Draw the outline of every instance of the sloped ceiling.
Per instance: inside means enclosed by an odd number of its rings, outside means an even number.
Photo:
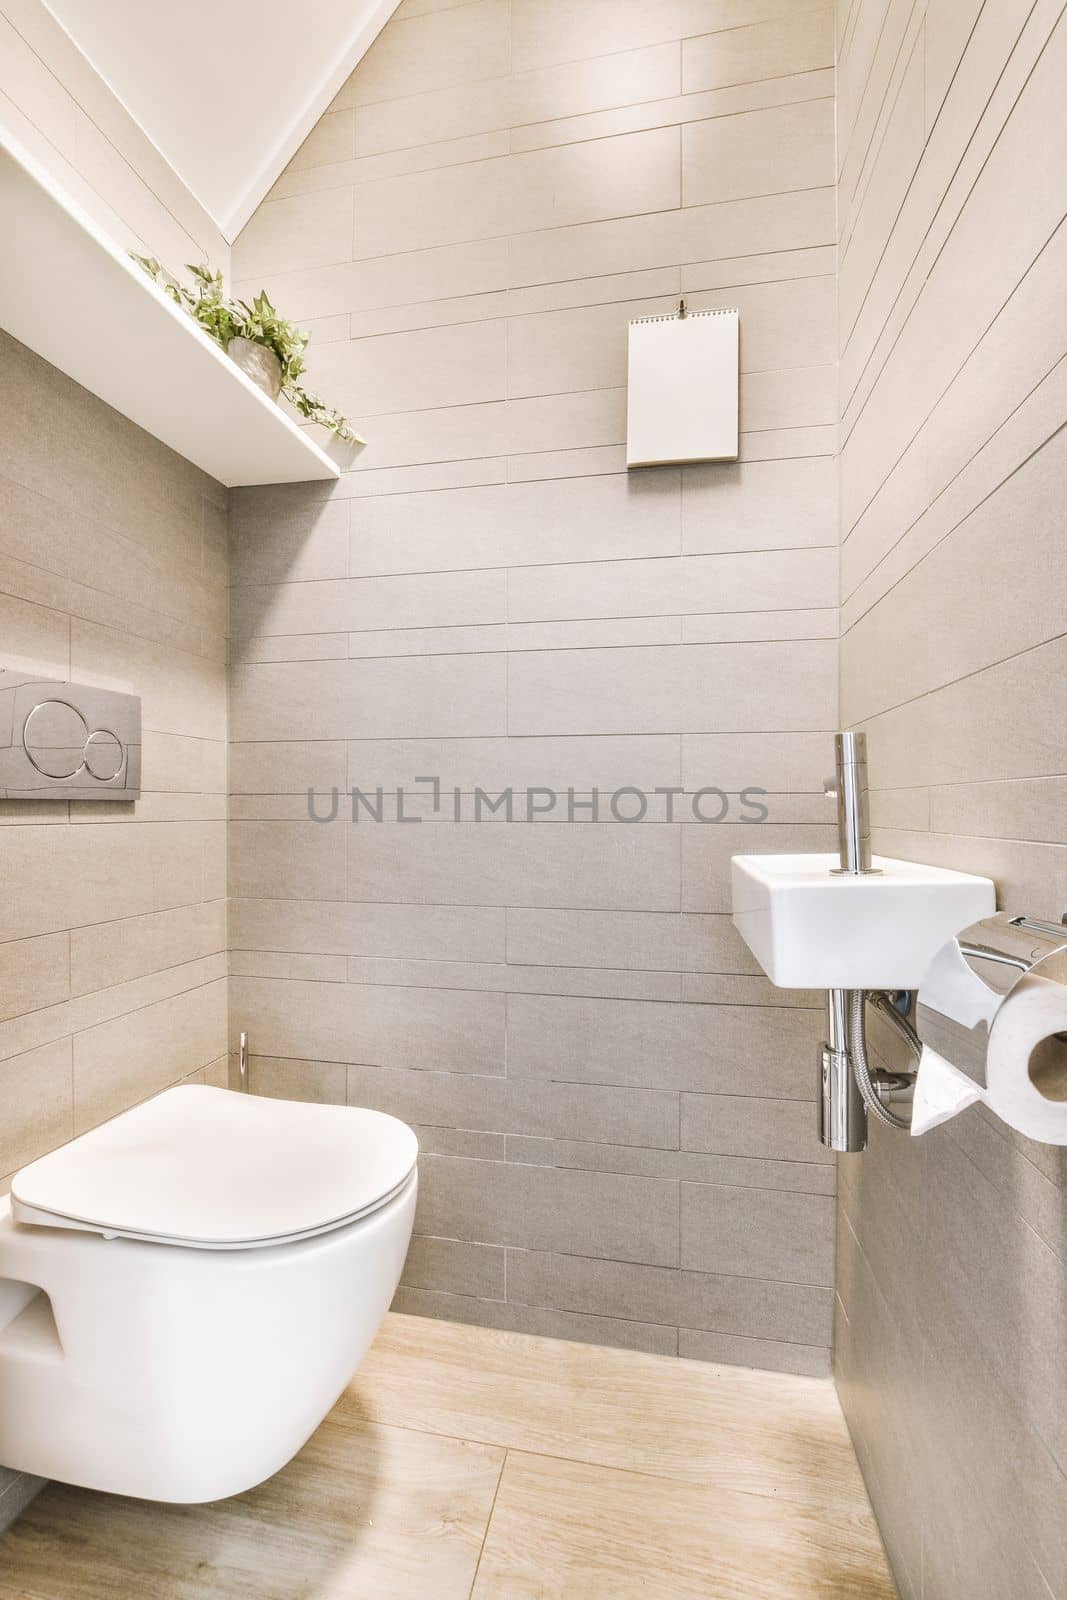
[[[397,0],[344,0],[335,4],[301,4],[296,0],[186,0],[177,8],[140,0],[47,0],[49,9],[229,239],[234,238],[396,8]]]

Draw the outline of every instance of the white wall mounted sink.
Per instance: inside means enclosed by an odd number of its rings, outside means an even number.
[[[988,878],[889,858],[873,857],[877,875],[833,875],[837,854],[736,855],[732,859],[733,922],[772,983],[783,988],[826,989],[917,989],[936,950],[960,929],[996,911],[995,885]]]

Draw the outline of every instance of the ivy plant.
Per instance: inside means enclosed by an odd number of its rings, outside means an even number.
[[[304,359],[310,336],[278,313],[264,290],[250,302],[230,298],[225,293],[221,272],[214,272],[205,264],[186,266],[193,278],[193,288],[185,286],[156,259],[131,253],[133,258],[173,301],[193,317],[202,328],[225,349],[233,338],[240,337],[267,348],[278,358],[281,368],[281,391],[303,417],[328,429],[344,442],[362,444],[366,441],[353,429],[345,417],[308,391],[298,380],[304,370]]]

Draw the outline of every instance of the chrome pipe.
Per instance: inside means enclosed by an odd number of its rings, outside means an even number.
[[[826,1148],[845,1153],[859,1153],[867,1146],[867,1114],[853,1070],[848,1045],[848,1021],[851,991],[832,990],[827,992],[827,1038],[818,1051],[819,1086],[818,1105],[818,1128],[820,1141]]]
[[[249,1089],[249,1053],[248,1032],[242,1031],[239,1036],[238,1075],[238,1091],[247,1093]]]
[[[841,874],[870,874],[880,870],[872,867],[866,738],[863,732],[841,731],[835,737],[836,757],[835,794],[837,809],[840,865],[832,871]]]
[[[853,1004],[851,991],[833,990],[827,992],[827,1039],[818,1052],[819,1076],[819,1138],[824,1147],[851,1154],[867,1148],[867,1112],[853,1066],[849,1035],[849,1022]],[[836,776],[833,785],[826,786],[837,802],[839,865],[830,871],[839,874],[859,875],[878,871],[871,866],[871,854],[866,737],[863,732],[841,731],[835,735]]]

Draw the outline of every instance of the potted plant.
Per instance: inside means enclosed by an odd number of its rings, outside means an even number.
[[[186,264],[193,276],[194,288],[186,287],[155,259],[131,253],[134,259],[230,356],[246,375],[275,401],[282,394],[302,416],[329,429],[343,442],[354,444],[366,443],[344,417],[298,383],[310,335],[279,315],[264,290],[250,302],[226,296],[220,271],[213,274],[209,266]]]

